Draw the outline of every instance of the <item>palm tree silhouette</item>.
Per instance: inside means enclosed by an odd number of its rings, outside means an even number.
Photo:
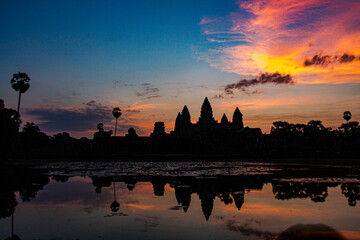
[[[103,132],[104,130],[103,123],[98,123],[97,126],[97,128],[99,132]]]
[[[352,115],[350,111],[345,111],[343,114],[343,118],[347,121],[347,125],[350,119],[351,119]]]
[[[121,115],[122,114],[120,109],[117,107],[113,109],[112,113],[115,118],[116,118],[115,130],[115,134],[114,134],[116,137],[117,125],[117,121],[118,119]]]
[[[113,182],[114,190],[114,201],[111,203],[110,208],[112,212],[117,212],[119,210],[120,206],[120,205],[116,200],[115,184],[115,182]]]
[[[31,80],[29,76],[25,73],[18,72],[18,73],[13,74],[13,78],[11,79],[11,83],[12,87],[15,91],[19,91],[18,109],[18,113],[20,113],[19,110],[20,110],[21,94],[26,92],[29,88],[30,86],[29,81]]]

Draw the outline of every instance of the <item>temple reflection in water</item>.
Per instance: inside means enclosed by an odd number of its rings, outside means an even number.
[[[187,212],[191,206],[192,198],[197,197],[201,203],[201,209],[205,219],[209,220],[213,211],[214,201],[217,197],[224,205],[233,205],[240,211],[246,199],[246,193],[255,190],[259,190],[263,189],[264,184],[271,183],[274,197],[279,200],[300,199],[310,199],[314,202],[324,202],[328,196],[328,189],[340,186],[342,195],[347,199],[349,206],[355,207],[360,197],[360,185],[358,181],[347,181],[335,180],[348,174],[346,169],[335,171],[324,172],[320,179],[306,178],[299,178],[299,176],[304,176],[304,172],[300,171],[291,173],[288,169],[285,171],[277,171],[267,174],[260,174],[229,176],[222,175],[212,176],[162,176],[132,175],[106,176],[90,176],[94,190],[98,194],[102,194],[104,188],[112,188],[114,198],[111,204],[111,208],[113,212],[117,212],[121,206],[119,203],[119,198],[116,194],[115,187],[117,183],[121,183],[126,184],[128,191],[133,191],[139,182],[144,183],[148,182],[152,184],[154,196],[164,196],[165,191],[165,187],[168,183],[170,189],[174,189],[174,193],[178,206],[182,208],[184,212]],[[49,183],[51,179],[60,183],[65,183],[69,180],[69,176],[63,175],[52,175],[43,169],[38,169],[12,168],[2,172],[0,176],[1,192],[0,218],[7,218],[12,216],[18,204],[18,201],[29,202],[36,198],[37,194]],[[312,173],[306,170],[309,178]],[[16,200],[16,193],[20,197]]]

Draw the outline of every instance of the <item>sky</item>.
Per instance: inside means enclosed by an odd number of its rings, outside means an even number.
[[[172,130],[178,112],[187,104],[194,123],[198,120],[203,99],[208,97],[212,106],[215,119],[220,120],[224,112],[230,120],[236,107],[242,111],[245,126],[261,128],[264,133],[268,133],[274,121],[285,121],[305,124],[311,120],[321,120],[326,127],[337,128],[344,122],[343,111],[351,111],[353,121],[360,121],[360,3],[355,0],[314,0],[292,1],[288,0],[248,1],[213,0],[135,1],[34,1],[0,1],[0,97],[8,108],[17,109],[18,93],[11,88],[10,80],[15,72],[25,72],[31,77],[30,89],[23,94],[20,111],[23,122],[34,122],[39,125],[40,129],[50,135],[60,132],[67,132],[76,137],[92,137],[98,123],[104,123],[105,130],[114,130],[115,119],[110,112],[116,106],[123,111],[118,123],[118,135],[124,135],[130,127],[134,127],[139,135],[147,136],[153,131],[154,121],[164,121],[168,133]]]

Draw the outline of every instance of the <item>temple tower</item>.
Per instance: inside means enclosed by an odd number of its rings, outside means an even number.
[[[198,124],[203,134],[208,134],[212,131],[213,131],[215,127],[215,123],[216,123],[213,117],[212,107],[211,106],[209,101],[207,97],[206,97],[202,105],[200,118],[199,119]]]
[[[213,116],[212,108],[209,101],[207,97],[206,97],[202,105],[200,118],[199,119],[199,123],[203,122],[207,122],[208,123],[212,121],[214,121]]]
[[[237,107],[234,112],[233,117],[233,126],[235,131],[237,132],[244,128],[242,115],[238,107]]]
[[[179,112],[176,119],[175,124],[175,132],[176,132],[181,134],[190,130],[191,126],[191,117],[188,109],[186,105],[185,105],[181,113]]]
[[[228,119],[225,113],[224,113],[221,119],[221,125],[223,126],[227,126],[229,123]]]

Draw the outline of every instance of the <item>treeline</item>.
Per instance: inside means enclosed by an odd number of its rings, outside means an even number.
[[[353,157],[360,158],[360,130],[359,123],[351,120],[351,112],[344,112],[344,118],[347,122],[336,129],[325,128],[321,121],[312,120],[307,124],[294,124],[282,121],[274,122],[270,134],[262,134],[260,129],[254,129],[244,128],[236,132],[227,131],[227,127],[221,128],[214,132],[207,132],[203,134],[181,135],[165,133],[163,125],[162,132],[158,132],[158,127],[155,123],[154,132],[148,137],[138,137],[134,129],[129,129],[129,134],[121,137],[112,137],[112,131],[105,131],[98,126],[98,131],[94,135],[94,139],[83,138],[75,139],[65,132],[50,136],[40,131],[39,127],[33,123],[26,123],[20,132],[21,119],[18,112],[5,107],[4,101],[0,99],[0,154],[2,159],[11,159],[18,158],[72,156],[77,157],[83,155],[136,155],[141,154],[145,155],[154,154],[205,154],[214,155],[219,154],[238,157]]]
[[[273,126],[265,144],[267,145],[268,153],[288,155],[307,156],[331,156],[354,157],[360,157],[360,133],[359,122],[353,121],[349,121],[348,114],[352,115],[349,111],[344,113],[344,118],[347,119],[347,123],[343,123],[338,129],[333,129],[324,127],[321,121],[312,120],[307,124],[294,124],[283,121],[277,121],[273,123]]]

